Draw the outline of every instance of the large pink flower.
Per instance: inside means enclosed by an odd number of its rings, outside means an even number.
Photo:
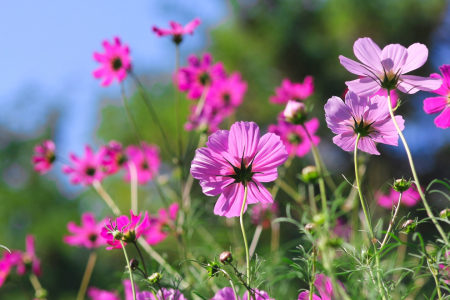
[[[442,97],[432,97],[424,99],[424,109],[427,114],[432,114],[437,113],[443,111],[435,120],[436,127],[442,128],[446,128],[450,127],[450,65],[444,65],[439,68],[441,70],[442,76],[438,74],[431,74],[430,77],[434,78],[438,78],[442,80],[442,84],[439,89],[432,92],[435,93]]]
[[[394,205],[398,204],[400,193],[391,188],[388,195],[384,195],[384,194],[378,191],[375,195],[375,200],[376,198],[379,205],[388,209],[392,209]],[[410,188],[402,194],[401,204],[410,207],[414,206],[421,201],[420,195],[415,184],[412,184]]]
[[[334,143],[346,151],[353,151],[358,133],[361,137],[357,148],[368,153],[378,155],[380,154],[376,148],[376,143],[381,143],[398,146],[398,134],[393,122],[390,117],[387,98],[382,96],[366,97],[360,97],[350,90],[346,95],[345,99],[345,103],[338,97],[334,96],[330,98],[325,106],[326,120],[328,126],[334,134],[338,134],[333,139]],[[395,116],[397,123],[402,131],[404,128],[404,119],[400,116]]]
[[[183,27],[182,25],[178,23],[173,21],[169,22],[171,29],[162,29],[155,26],[152,27],[152,29],[159,37],[171,35],[175,43],[178,44],[182,42],[183,35],[189,34],[193,34],[194,29],[201,24],[200,18],[196,18],[190,22]]]
[[[70,159],[74,165],[70,166],[63,166],[63,172],[70,175],[70,181],[74,184],[79,184],[88,185],[92,184],[94,180],[101,181],[105,176],[102,165],[105,152],[105,148],[102,148],[95,154],[90,146],[86,145],[85,150],[85,156],[81,158],[78,157],[72,153],[70,155]]]
[[[104,153],[103,159],[102,163],[104,172],[109,175],[111,175],[119,171],[122,166],[126,163],[127,159],[122,147],[121,143],[113,140],[108,143],[108,145],[102,146]]]
[[[206,103],[220,111],[222,115],[226,116],[232,113],[234,109],[241,105],[243,100],[244,95],[247,89],[247,83],[241,79],[241,74],[237,72],[224,79],[215,81],[210,90],[206,99]]]
[[[139,213],[139,215],[135,215],[130,210],[131,220],[127,216],[123,215],[117,218],[116,222],[109,224],[102,228],[101,236],[106,239],[107,243],[113,247],[106,247],[107,250],[118,249],[122,248],[120,241],[114,238],[113,232],[117,231],[121,232],[123,237],[122,240],[124,244],[131,243],[135,243],[142,234],[150,225],[149,217],[148,216],[148,212],[145,212],[144,220],[138,225],[141,218],[142,213]]]
[[[95,78],[103,78],[101,85],[104,86],[108,86],[112,83],[115,78],[118,82],[122,82],[125,78],[127,74],[127,71],[131,69],[131,59],[129,55],[129,47],[126,45],[121,46],[121,42],[118,37],[114,37],[113,43],[111,45],[106,39],[103,43],[104,49],[105,47],[105,52],[102,54],[95,52],[93,56],[95,60],[101,64],[101,67],[97,69],[92,73]]]
[[[296,155],[302,157],[306,155],[311,149],[311,143],[309,138],[302,125],[295,125],[284,121],[279,119],[277,125],[269,125],[268,131],[280,136],[281,139],[286,147],[286,151],[291,155]],[[318,145],[321,139],[313,134],[317,131],[319,126],[319,122],[317,118],[314,118],[309,121],[305,122],[305,126],[315,145]]]
[[[44,174],[51,170],[53,164],[56,158],[55,153],[55,144],[50,140],[46,140],[40,144],[36,145],[34,149],[35,155],[33,155],[32,160],[34,166],[34,170],[40,174]]]
[[[241,300],[241,299],[238,295],[238,299],[236,299],[232,288],[228,287],[225,287],[218,291],[217,292],[211,300]],[[256,289],[255,292],[255,300],[275,300],[271,298],[270,298],[267,292]],[[247,300],[248,298],[248,293],[245,291],[244,295],[242,299],[243,300]]]
[[[205,148],[198,149],[191,165],[191,173],[193,177],[200,180],[200,184],[204,193],[209,196],[220,195],[213,212],[219,216],[234,217],[239,216],[244,198],[244,186],[248,186],[248,196],[245,210],[248,204],[253,204],[258,202],[269,203],[273,202],[272,196],[261,183],[274,181],[277,177],[277,167],[283,164],[287,159],[288,155],[282,142],[276,134],[268,133],[260,137],[259,127],[254,122],[237,122],[231,126],[230,131],[220,130],[210,136]]]
[[[255,289],[255,300],[275,300],[272,298],[270,298],[268,293],[264,291],[261,291],[257,289]],[[248,300],[248,294],[246,291],[243,296],[242,300]],[[253,300],[253,296],[251,299]]]
[[[332,286],[330,278],[322,274],[318,275],[317,274],[314,284],[320,295],[320,297],[314,294],[312,299],[315,300],[330,300],[334,299],[333,287]],[[307,300],[311,299],[309,298],[310,292],[306,291],[299,294],[298,300]],[[342,285],[342,283],[338,282],[338,283]]]
[[[293,83],[288,79],[284,79],[281,86],[275,89],[276,95],[270,97],[269,102],[276,104],[286,104],[289,100],[302,101],[308,98],[314,91],[313,76],[306,76],[303,83]]]
[[[176,73],[178,86],[181,91],[187,91],[187,98],[195,100],[201,97],[203,91],[206,86],[211,86],[218,80],[222,80],[226,78],[226,73],[222,63],[212,64],[213,59],[211,53],[205,53],[200,61],[195,55],[190,55],[188,58],[188,66],[180,68],[177,75]]]
[[[438,89],[442,82],[440,79],[415,76],[405,74],[420,67],[426,62],[428,55],[428,50],[426,46],[422,44],[416,43],[406,48],[398,44],[392,44],[388,45],[381,50],[370,38],[360,38],[354,44],[354,51],[355,55],[362,63],[356,62],[341,55],[339,58],[342,65],[350,72],[363,77],[355,80],[346,82],[349,89],[361,96],[370,96],[374,94],[381,88],[392,90],[396,88],[405,93],[415,93],[420,90],[427,91],[432,91]]]
[[[121,300],[121,299],[116,291],[109,291],[101,290],[97,288],[93,287],[90,287],[87,292],[88,297],[89,297],[93,300]],[[122,281],[124,288],[125,300],[133,300],[133,296],[131,282],[131,281],[127,279]],[[139,294],[139,290],[137,286],[135,284],[135,290],[137,295]]]
[[[106,244],[106,241],[100,234],[104,225],[107,220],[103,220],[97,223],[96,222],[94,214],[90,212],[82,213],[81,220],[81,226],[77,226],[74,222],[68,222],[67,227],[68,231],[73,235],[66,236],[63,238],[64,242],[72,246],[84,247],[90,249],[96,248]]]
[[[155,145],[149,145],[142,141],[141,147],[136,146],[132,145],[127,147],[125,152],[128,158],[125,179],[126,181],[130,181],[131,177],[129,164],[133,163],[136,168],[137,173],[137,177],[139,184],[145,184],[154,178],[158,174],[159,168],[161,161],[159,155],[159,148]]]
[[[159,210],[159,216],[155,217],[150,217],[150,226],[143,234],[150,245],[155,245],[165,240],[169,234],[169,230],[175,230],[175,222],[177,218],[179,207],[178,203],[174,203],[169,206],[168,210],[164,209],[164,208]]]

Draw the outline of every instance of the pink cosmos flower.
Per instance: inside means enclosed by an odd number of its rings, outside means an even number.
[[[121,42],[118,37],[114,37],[113,43],[111,45],[106,39],[103,43],[104,49],[105,47],[105,52],[102,54],[95,52],[93,56],[95,60],[101,64],[101,67],[97,69],[93,72],[93,76],[98,79],[99,78],[103,78],[101,85],[104,86],[108,86],[112,83],[115,78],[118,82],[122,82],[126,78],[127,73],[131,68],[131,59],[129,55],[129,47],[126,45],[121,46]]]
[[[400,193],[391,188],[388,195],[384,195],[384,194],[378,191],[375,195],[375,200],[376,198],[379,205],[388,209],[392,209],[394,205],[398,204]],[[412,184],[410,188],[407,191],[403,192],[401,204],[410,207],[412,207],[419,203],[421,199],[420,195],[415,184]]]
[[[303,83],[293,83],[288,79],[284,79],[281,86],[275,89],[276,95],[270,97],[269,101],[274,104],[286,104],[289,100],[302,101],[308,98],[314,91],[313,76],[306,76]]]
[[[40,144],[36,145],[34,149],[35,155],[33,155],[32,160],[34,166],[34,170],[40,174],[44,174],[51,170],[53,164],[56,158],[55,153],[55,144],[50,140],[46,140]]]
[[[310,140],[302,125],[296,125],[286,122],[282,120],[278,120],[278,125],[269,125],[268,131],[280,136],[283,143],[286,147],[286,150],[291,156],[296,155],[302,157],[306,155],[310,150],[311,146]],[[314,143],[314,145],[318,145],[321,139],[313,134],[317,131],[319,126],[319,122],[317,118],[314,118],[309,121],[304,123],[304,124]]]
[[[371,98],[359,96],[350,90],[346,95],[345,99],[345,103],[338,97],[334,96],[330,98],[325,106],[326,120],[328,126],[334,134],[338,134],[333,139],[334,143],[346,151],[353,151],[358,133],[361,137],[357,148],[365,152],[376,155],[380,154],[376,148],[375,143],[381,143],[398,146],[398,134],[389,114],[388,100],[382,96],[375,96]],[[400,116],[395,116],[397,123],[402,131],[404,128],[404,119]]]
[[[429,78],[410,75],[403,75],[420,67],[426,62],[428,55],[428,50],[426,46],[418,43],[411,45],[408,49],[398,44],[391,44],[387,46],[382,50],[369,38],[360,38],[354,44],[354,51],[355,55],[362,63],[351,60],[341,55],[339,58],[342,65],[350,72],[357,75],[362,76],[362,78],[346,82],[347,86],[354,92],[360,96],[370,96],[374,94],[381,88],[392,90],[396,88],[405,93],[415,93],[420,90],[427,91],[432,91],[438,89],[442,82],[439,78]]]
[[[10,271],[13,266],[8,260],[4,259],[3,259],[1,260],[0,261],[0,287],[3,285],[9,275]],[[8,253],[9,255],[9,252]]]
[[[108,145],[102,146],[104,153],[103,159],[102,163],[104,172],[109,175],[111,175],[119,171],[122,166],[126,163],[127,159],[122,147],[121,143],[117,142],[113,140],[114,141],[110,141]]]
[[[235,297],[233,289],[230,287],[226,287],[217,291],[213,298],[209,300],[235,300]],[[239,296],[237,300],[239,300],[241,299]]]
[[[446,266],[442,264],[439,264],[440,274],[443,278],[445,283],[448,284],[450,284],[450,266]]]
[[[175,230],[175,224],[177,217],[179,209],[179,205],[176,203],[174,203],[169,206],[168,210],[164,209],[165,208],[159,210],[159,217],[150,217],[150,226],[143,234],[145,238],[150,245],[154,245],[158,244],[166,239],[169,233],[169,230]]]
[[[274,202],[270,204],[268,203],[258,203],[252,207],[251,212],[251,222],[255,225],[262,225],[263,229],[267,229],[270,228],[272,220],[276,218],[279,213],[278,205],[277,202]]]
[[[130,170],[128,166],[130,162],[134,163],[137,172],[137,176],[139,184],[145,184],[154,178],[158,173],[161,161],[159,155],[159,148],[155,145],[150,145],[142,141],[141,147],[131,145],[126,148],[126,154],[128,158],[125,179],[126,181],[130,181],[131,177],[130,174]]]
[[[268,133],[260,137],[259,128],[254,122],[237,122],[232,125],[230,130],[220,130],[210,136],[205,147],[197,150],[191,165],[191,173],[195,179],[199,179],[204,194],[211,196],[220,195],[213,212],[219,216],[234,217],[239,216],[244,198],[244,186],[248,186],[248,196],[245,211],[248,204],[254,204],[258,202],[267,203],[273,203],[271,195],[261,183],[273,181],[277,178],[277,167],[283,164],[288,157],[285,147],[277,135]]]
[[[267,292],[258,290],[259,289],[255,289],[255,300],[275,300],[271,298],[270,298]],[[247,300],[248,298],[248,292],[244,293],[242,300]],[[251,299],[253,300],[253,296]]]
[[[157,294],[157,299],[155,299],[153,293],[147,291],[137,294],[137,300],[184,300],[188,300],[179,290],[162,288]]]
[[[116,291],[109,291],[101,290],[97,288],[91,286],[88,290],[87,295],[93,300],[121,300],[121,299]],[[127,279],[122,281],[124,288],[125,300],[133,300],[133,296],[131,282],[131,281]],[[135,284],[135,289],[137,295],[139,293],[139,289]]]
[[[350,236],[352,232],[352,227],[350,223],[346,223],[342,218],[338,218],[336,224],[333,229],[332,232],[333,235],[341,238],[345,241],[347,242],[350,240]]]
[[[3,257],[0,261],[0,287],[1,287],[8,277],[11,271],[14,266],[17,266],[17,274],[21,276],[25,274],[26,270],[26,268],[22,260],[22,252],[17,250],[12,250],[11,253],[7,251],[3,251]]]
[[[188,66],[180,68],[177,75],[176,73],[178,86],[181,91],[187,91],[187,98],[195,100],[200,98],[206,85],[207,86],[211,86],[218,80],[223,80],[227,77],[222,63],[211,64],[213,59],[211,53],[205,53],[200,61],[195,55],[190,55],[188,58]]]
[[[330,300],[334,299],[334,295],[332,286],[330,278],[322,274],[318,275],[317,274],[314,284],[320,295],[320,297],[314,294],[312,299],[315,300]],[[306,291],[299,294],[298,300],[309,300],[309,296],[310,292]],[[339,284],[344,285],[338,281]]]
[[[94,214],[90,212],[82,213],[81,220],[81,226],[77,226],[74,222],[68,222],[67,227],[68,231],[73,235],[66,236],[63,238],[64,242],[72,246],[84,247],[90,249],[97,248],[101,246],[106,244],[106,241],[100,234],[104,225],[106,220],[103,220],[97,223],[96,223]]]
[[[221,122],[223,121],[223,114],[219,110],[212,106],[207,103],[206,102],[201,112],[196,116],[196,110],[197,106],[195,105],[191,107],[191,114],[188,118],[188,122],[185,123],[184,127],[186,131],[191,131],[196,130],[207,133],[211,134],[217,131]]]
[[[221,115],[227,116],[231,114],[234,110],[236,108],[242,104],[243,98],[245,93],[247,89],[247,83],[241,79],[241,74],[237,72],[224,79],[215,81],[210,90],[206,99],[206,103],[220,111]]]
[[[105,153],[105,148],[102,148],[95,154],[90,146],[86,145],[85,148],[85,156],[81,158],[78,157],[72,153],[70,155],[70,159],[74,166],[63,166],[63,172],[70,175],[70,179],[71,183],[76,184],[90,185],[95,180],[101,181],[105,176],[102,165],[103,160]]]
[[[430,77],[434,78],[438,78],[442,80],[442,84],[439,89],[432,92],[435,93],[442,97],[432,97],[424,99],[424,109],[427,114],[432,114],[437,113],[443,111],[435,120],[436,127],[442,128],[446,128],[450,127],[450,65],[444,65],[439,68],[441,70],[442,76],[438,74],[431,74]]]
[[[183,27],[182,25],[178,23],[173,21],[169,22],[171,29],[162,29],[155,26],[152,27],[152,30],[160,37],[170,35],[172,35],[173,41],[177,44],[181,43],[182,41],[183,35],[189,34],[193,34],[194,29],[201,24],[200,18],[196,18],[190,22]]]
[[[131,243],[135,243],[142,234],[150,225],[149,217],[148,216],[148,212],[146,212],[143,221],[138,225],[141,218],[142,213],[140,213],[136,217],[130,209],[131,221],[127,216],[123,215],[117,218],[116,221],[102,228],[101,236],[106,239],[107,243],[113,247],[106,247],[107,250],[118,249],[122,248],[121,244],[119,240],[115,239],[112,233],[117,230],[121,232],[123,236],[122,240],[124,244]]]
[[[35,253],[35,240],[33,235],[29,234],[26,237],[26,250],[22,255],[22,262],[25,268],[28,266],[31,266],[31,271],[38,277],[42,275],[42,271],[40,265],[40,261],[37,257]],[[19,273],[19,268],[22,266],[18,266],[18,271]]]

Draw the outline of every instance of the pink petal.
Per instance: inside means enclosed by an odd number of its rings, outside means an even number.
[[[201,22],[199,18],[196,18],[190,22],[188,24],[187,23],[183,29],[186,33],[190,33],[192,34],[194,29],[201,24]]]
[[[314,284],[316,288],[319,292],[322,300],[331,300],[333,296],[333,290],[332,286],[331,281],[329,278],[322,274],[318,275],[314,283]]]
[[[435,123],[437,127],[445,129],[446,128],[450,127],[450,108],[448,105],[441,114],[435,119]]]
[[[249,163],[253,158],[256,153],[259,144],[260,136],[259,127],[253,122],[237,122],[231,126],[228,142],[229,149],[229,153],[231,153],[234,158],[240,162],[242,157],[243,157],[245,164]]]
[[[300,293],[300,294],[298,298],[298,300],[307,300],[311,299],[309,297],[310,292],[308,291],[307,291]],[[315,300],[323,300],[320,297],[314,294],[313,295],[312,299]]]
[[[449,102],[447,97],[429,97],[431,98],[426,98],[424,101],[424,111],[428,114],[432,114],[437,113],[443,110]]]
[[[374,95],[377,91],[381,88],[378,82],[369,77],[365,77],[363,78],[358,79],[351,81],[349,81],[345,82],[349,89],[354,92],[360,96],[364,96],[366,97]]]
[[[416,69],[424,65],[428,57],[428,50],[426,46],[422,44],[418,43],[415,43],[408,47],[407,51],[408,55],[407,59],[403,67],[402,68],[402,73],[404,74]]]
[[[271,133],[266,133],[259,141],[256,157],[253,162],[253,172],[263,172],[261,173],[269,172],[275,169],[276,173],[276,168],[284,163],[288,159],[288,154],[279,136],[275,134]]]
[[[214,208],[214,214],[221,216],[226,216],[227,218],[240,216],[240,213],[244,196],[244,185],[236,183],[231,185],[223,190],[223,192],[220,196]],[[244,210],[244,213],[247,208],[247,203]]]
[[[406,61],[408,53],[406,48],[398,44],[391,44],[387,46],[382,50],[381,58],[381,62],[386,72],[386,73],[391,72],[397,73],[398,70],[402,68]],[[403,73],[405,72],[401,72],[401,74]]]
[[[174,203],[169,206],[169,216],[171,220],[176,220],[177,218],[178,213],[179,209],[179,207],[178,203]]]
[[[371,72],[367,70],[367,67],[360,63],[356,62],[341,55],[339,56],[340,62],[349,72],[350,72],[354,74],[362,76],[366,76],[371,75]]]
[[[247,203],[250,204],[254,204],[259,202],[264,203],[273,203],[273,199],[269,191],[259,182],[255,180],[255,184],[254,182],[249,182],[248,185],[248,192]]]
[[[439,89],[442,83],[442,80],[437,78],[423,77],[416,76],[410,75],[400,75],[400,82],[397,88],[402,92],[411,94],[415,93],[420,90],[425,91],[433,91]]]
[[[376,148],[375,142],[369,137],[362,137],[359,142],[358,145],[358,149],[362,151],[366,152],[370,154],[376,155],[380,155],[380,154]]]
[[[348,131],[348,127],[339,123],[343,122],[341,121],[347,120],[351,118],[351,111],[339,97],[334,96],[328,100],[324,107],[327,125],[332,131],[332,132],[336,134],[340,134]]]
[[[365,113],[368,109],[368,98],[363,96],[358,97],[358,95],[353,92],[352,90],[348,91],[345,97],[345,103],[349,108],[352,113],[352,115],[358,118],[359,117],[360,118],[365,115]]]
[[[352,130],[345,133],[340,134],[334,137],[333,139],[333,143],[340,147],[345,151],[353,151],[355,147],[356,137],[355,133]]]
[[[381,63],[381,49],[369,38],[359,38],[354,44],[353,50],[356,57],[363,63],[371,68],[375,71],[382,73],[383,71]]]
[[[376,95],[370,99],[369,109],[367,112],[367,116],[365,120],[370,123],[376,120],[381,120],[385,119],[389,117],[389,101],[387,97],[381,96]]]

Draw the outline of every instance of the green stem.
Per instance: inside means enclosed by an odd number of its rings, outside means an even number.
[[[183,147],[181,135],[181,127],[180,106],[180,93],[178,90],[178,75],[180,60],[180,51],[179,46],[177,43],[175,47],[176,47],[175,64],[176,65],[175,70],[175,82],[174,86],[175,96],[175,108],[176,112],[175,115],[176,119],[177,135],[179,152],[179,156],[181,159],[183,152]]]
[[[122,240],[120,240],[121,245],[124,252],[125,258],[126,258],[127,266],[129,271],[131,284],[132,288],[133,298],[133,300],[136,300],[136,294],[135,289],[134,280],[128,257],[127,253],[125,249],[125,246]]]
[[[235,300],[239,300],[239,298],[235,288],[235,286],[229,275],[226,271],[222,269],[221,271],[225,274],[224,275],[228,280],[233,290],[235,298]]]
[[[403,134],[399,127],[394,115],[392,105],[391,106],[390,90],[388,90],[388,102],[389,112],[392,120],[402,141],[406,151],[411,169],[416,186],[424,205],[428,215],[439,232],[446,245],[448,245],[449,241],[445,233],[442,228],[438,223],[434,216],[422,190],[415,168],[412,156],[409,147]]]
[[[76,300],[83,300],[85,297],[86,292],[95,264],[97,255],[93,250],[90,254],[86,268],[82,280]]]
[[[313,299],[314,289],[315,272],[315,245],[313,245],[312,249],[313,253],[312,260],[313,260],[312,269],[311,279],[312,279],[310,282],[310,289],[309,300],[311,300]]]
[[[314,190],[314,184],[310,183],[308,185],[308,193],[310,204],[311,210],[313,215],[317,214],[317,209],[315,197]]]
[[[256,228],[250,247],[249,254],[250,252],[250,256],[253,256],[254,253],[260,237],[263,227],[260,223]]]
[[[427,258],[427,263],[430,270],[430,272],[431,272],[436,284],[436,287],[439,299],[440,300],[442,299],[442,294],[440,289],[439,280],[437,276],[438,273],[431,264],[429,260]]]
[[[382,249],[386,243],[388,239],[389,235],[390,232],[394,224],[395,220],[396,217],[401,203],[402,196],[402,192],[400,192],[399,199],[392,218],[390,221],[388,229],[382,243],[380,247],[380,250],[382,250]]]
[[[247,275],[247,284],[249,288],[250,286],[250,261],[248,244],[245,231],[243,220],[243,216],[247,200],[248,188],[247,184],[245,186],[244,197],[240,215],[240,223],[245,247],[246,255]],[[251,294],[249,290],[248,292],[247,299],[251,299]]]
[[[148,278],[148,272],[146,266],[145,261],[139,247],[138,246],[136,242],[132,243],[134,244],[138,252],[143,265],[144,270],[146,278]]]

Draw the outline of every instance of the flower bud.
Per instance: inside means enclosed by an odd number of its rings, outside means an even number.
[[[447,208],[447,209],[442,210],[440,213],[440,217],[443,218],[449,218],[450,216],[450,209]]]
[[[157,273],[154,273],[147,279],[150,284],[154,284],[158,283],[162,279],[162,275],[158,272],[155,272]]]
[[[115,240],[120,240],[124,237],[123,236],[122,232],[118,230],[114,230],[112,233],[113,236]]]
[[[314,223],[318,224],[316,225],[321,225],[323,224],[325,220],[325,216],[324,215],[319,213],[319,214],[314,215],[313,218]]]
[[[135,270],[137,269],[139,265],[139,261],[135,259],[131,259],[130,262],[130,266],[129,264],[130,269],[134,271]]]
[[[41,288],[37,290],[36,289],[35,296],[38,299],[44,299],[48,296],[48,292],[45,289]]]
[[[314,223],[309,223],[305,225],[305,230],[311,233],[312,233],[316,226]]]
[[[284,116],[287,122],[298,125],[303,123],[306,119],[307,115],[306,113],[306,109],[304,103],[298,102],[293,100],[289,100],[283,113]]]
[[[226,265],[232,262],[233,261],[233,257],[231,252],[227,251],[223,252],[222,252],[219,257],[219,261],[223,264]]]
[[[343,241],[344,240],[340,237],[330,237],[330,239],[328,241],[328,245],[332,248],[338,248],[342,245]]]
[[[214,261],[209,261],[208,265],[205,267],[208,272],[207,276],[211,277],[216,277],[218,276],[220,271],[220,267],[218,263]]]
[[[417,225],[417,223],[412,220],[408,220],[403,224],[402,229],[402,231],[405,233],[415,232]]]
[[[406,180],[402,178],[403,179],[398,179],[394,182],[393,189],[398,192],[403,192],[407,191],[410,187],[412,183],[411,180],[407,181]]]
[[[301,175],[299,176],[301,180],[305,182],[306,184],[313,183],[319,178],[319,174],[316,167],[314,166],[308,166],[304,168],[303,169]]]

